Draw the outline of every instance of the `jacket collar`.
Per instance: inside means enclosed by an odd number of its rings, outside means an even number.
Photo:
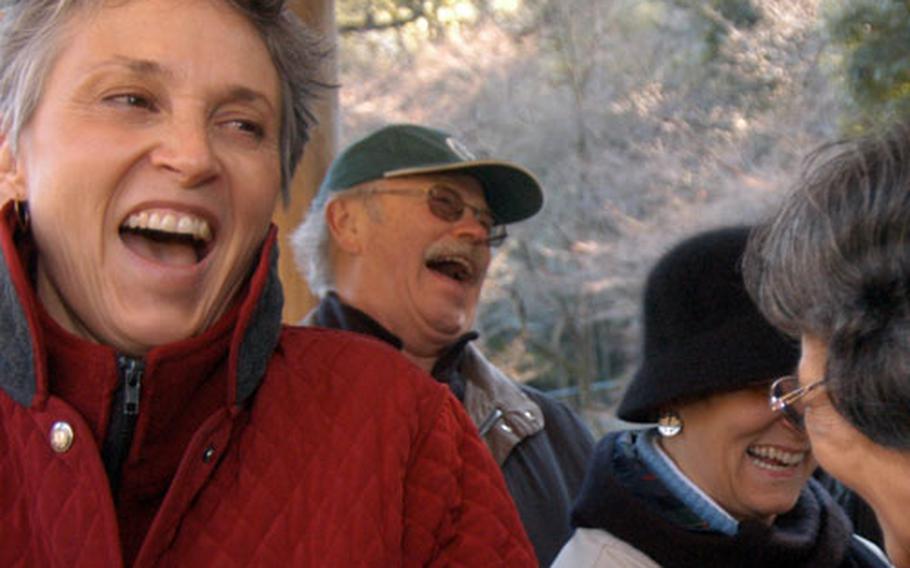
[[[47,395],[47,381],[43,345],[33,289],[15,242],[27,240],[23,234],[16,230],[19,222],[9,201],[0,212],[0,250],[5,269],[0,272],[0,328],[6,330],[0,336],[0,366],[4,370],[0,375],[0,387],[20,405],[29,406],[35,401],[45,399]]]
[[[313,325],[335,329],[347,330],[376,338],[390,345],[397,350],[402,350],[403,342],[366,313],[341,301],[340,297],[334,292],[329,292],[316,307],[299,324],[304,325]]]
[[[499,464],[502,465],[515,446],[527,437],[543,430],[545,422],[541,409],[518,385],[487,360],[472,342],[478,336],[474,331],[460,338],[445,350],[432,371],[433,377],[442,382],[447,383],[461,401]],[[401,341],[367,314],[342,302],[338,295],[331,292],[299,323],[357,332],[378,338],[400,350],[402,345]],[[461,393],[457,390],[461,384]]]
[[[45,345],[39,317],[39,304],[20,252],[29,246],[30,238],[20,230],[11,202],[0,210],[0,251],[3,264],[0,268],[0,327],[6,331],[0,335],[0,388],[20,405],[42,407],[47,400],[49,389]],[[277,344],[281,328],[281,313],[283,297],[277,271],[276,227],[272,226],[262,247],[258,262],[252,273],[237,311],[237,324],[232,333],[229,352],[229,375],[227,399],[231,405],[242,405],[257,388],[264,375],[268,361]],[[163,355],[178,344],[156,347],[150,354]]]
[[[301,325],[313,325],[350,331],[376,338],[390,345],[397,350],[402,350],[403,346],[401,339],[382,326],[380,323],[364,312],[343,302],[335,292],[329,292],[314,310],[301,321]],[[464,377],[460,375],[459,367],[467,344],[478,337],[477,332],[470,332],[465,334],[445,349],[435,363],[430,373],[437,381],[447,385],[459,401],[464,401],[466,387]]]
[[[850,566],[844,561],[850,541],[851,528],[845,515],[815,480],[810,478],[793,509],[778,516],[770,527],[756,520],[741,520],[737,534],[730,536],[709,529],[705,523],[700,523],[702,529],[692,523],[698,518],[664,487],[662,483],[639,458],[634,438],[639,434],[625,431],[609,434],[599,442],[589,463],[586,476],[572,513],[572,526],[602,529],[631,544],[662,565],[704,565],[709,558],[712,564],[749,567],[778,566]]]
[[[489,361],[474,345],[467,345],[461,365],[461,372],[466,378],[469,386],[464,401],[465,407],[497,461],[502,466],[514,447],[526,438],[543,430],[545,426],[545,419],[540,407],[525,393],[523,389]]]

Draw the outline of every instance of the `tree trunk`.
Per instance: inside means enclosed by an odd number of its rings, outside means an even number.
[[[318,125],[312,129],[302,159],[290,188],[290,201],[275,213],[274,220],[279,230],[279,243],[280,249],[279,272],[285,295],[283,321],[296,324],[315,304],[315,299],[295,265],[294,256],[288,238],[290,234],[301,222],[310,202],[337,150],[339,123],[337,90],[326,91],[314,107]],[[334,0],[293,0],[290,5],[305,23],[321,33],[332,50],[325,62],[324,80],[337,85],[337,38]]]

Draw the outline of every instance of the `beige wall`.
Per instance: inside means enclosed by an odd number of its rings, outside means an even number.
[[[325,97],[314,107],[319,124],[312,131],[299,168],[291,186],[291,200],[286,207],[279,209],[274,218],[279,230],[279,240],[281,251],[279,267],[285,298],[283,317],[285,322],[294,323],[300,320],[314,304],[315,300],[295,266],[292,252],[287,239],[289,234],[300,222],[324,174],[336,151],[338,142],[338,99],[336,89],[325,93]],[[334,0],[295,0],[290,4],[304,22],[321,31],[326,38],[327,44],[334,49],[336,36],[334,9]],[[337,82],[337,60],[333,52],[326,61],[326,79],[333,84]]]

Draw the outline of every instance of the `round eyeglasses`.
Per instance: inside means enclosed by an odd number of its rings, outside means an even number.
[[[805,406],[804,397],[825,383],[826,379],[821,379],[805,386],[801,386],[797,377],[789,374],[776,380],[770,385],[769,402],[772,411],[781,412],[785,419],[793,426],[800,431],[805,431]]]
[[[463,216],[466,209],[470,209],[476,220],[486,229],[488,237],[483,241],[489,246],[494,248],[500,246],[507,237],[507,231],[505,225],[498,223],[490,210],[481,208],[468,204],[455,189],[444,185],[434,185],[427,188],[388,188],[374,187],[361,189],[357,193],[372,194],[409,195],[425,195],[428,209],[436,218],[450,223],[459,221]]]

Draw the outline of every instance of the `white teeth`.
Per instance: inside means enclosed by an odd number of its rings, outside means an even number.
[[[185,234],[194,232],[194,221],[190,218],[186,216],[181,216],[177,224],[176,229],[177,232]]]
[[[787,469],[792,466],[778,465],[763,461],[759,460],[752,460],[752,463],[756,465],[757,467],[773,471],[782,471]]]
[[[130,228],[143,228],[147,227],[148,218],[148,214],[144,212],[137,215],[132,215],[128,218],[127,225]]]
[[[123,226],[132,229],[146,229],[163,232],[193,236],[197,240],[207,242],[212,239],[211,227],[205,219],[187,214],[176,214],[171,212],[144,211],[130,215]]]
[[[194,230],[194,234],[196,238],[207,242],[212,239],[212,235],[210,227],[208,223],[201,219],[196,221],[196,227]]]
[[[772,446],[752,446],[747,450],[751,456],[775,461],[782,465],[771,464],[763,460],[753,460],[753,463],[769,469],[780,469],[786,467],[791,467],[800,463],[806,458],[807,452],[788,452]]]
[[[177,222],[176,217],[172,214],[165,214],[161,219],[159,230],[167,232],[176,232],[177,226]]]

